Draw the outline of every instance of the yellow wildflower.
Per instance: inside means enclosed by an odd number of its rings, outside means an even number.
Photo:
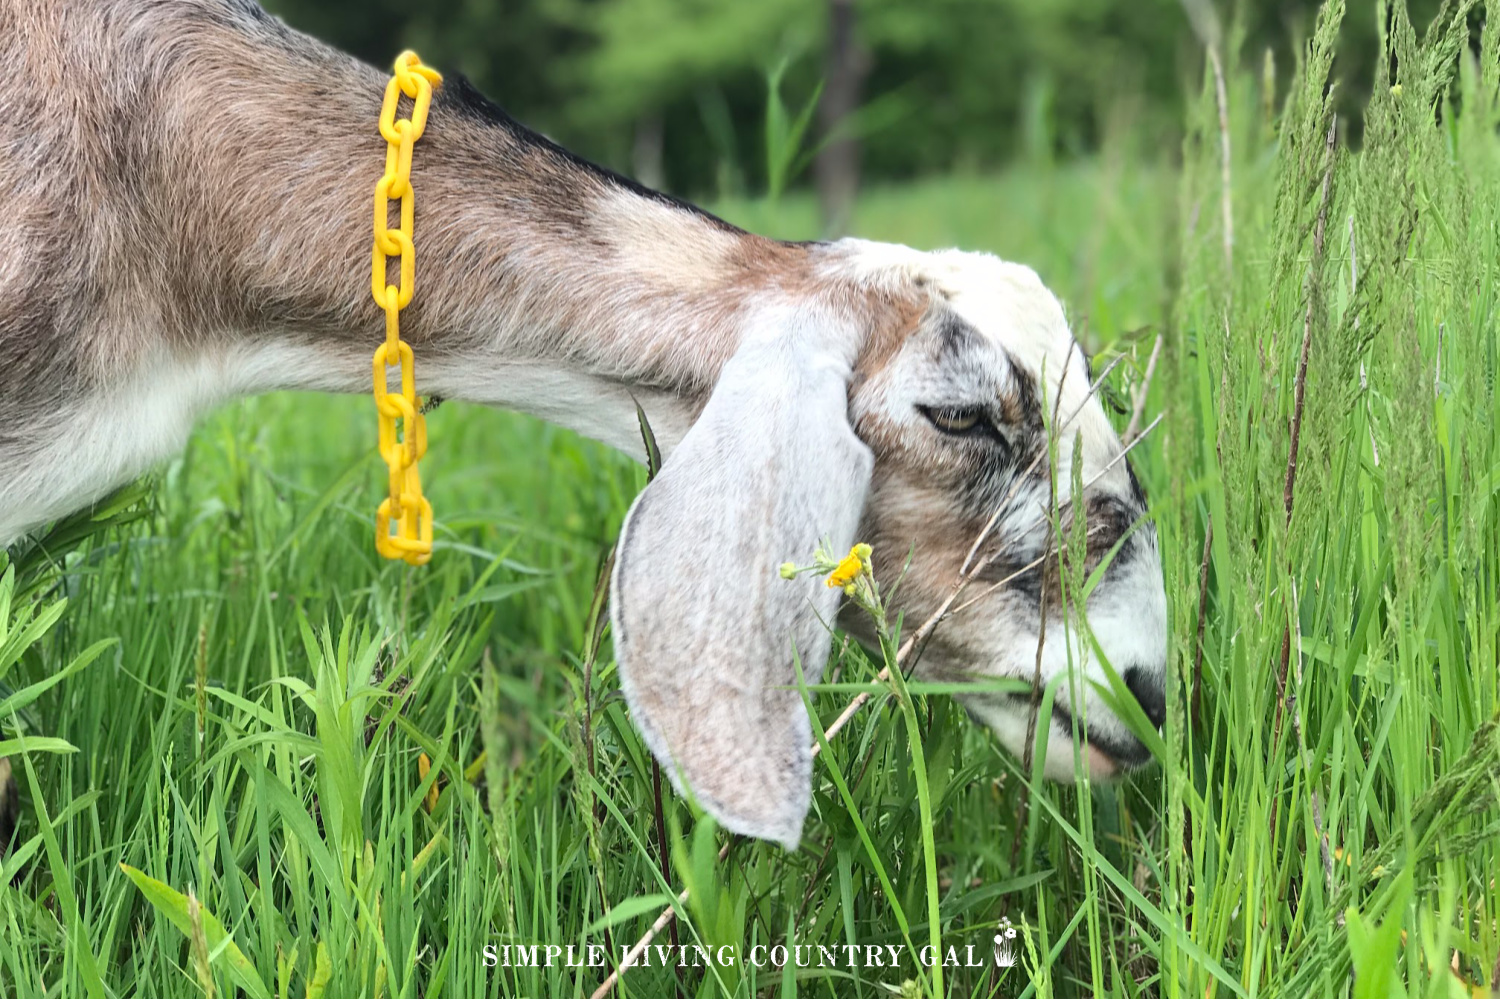
[[[827,578],[826,585],[831,588],[842,588],[853,582],[863,568],[861,562],[855,554],[851,554],[843,559]]]
[[[872,549],[870,545],[863,543],[857,543],[851,549],[848,555],[843,558],[827,579],[826,585],[831,588],[843,588],[847,590],[861,573],[869,571]]]

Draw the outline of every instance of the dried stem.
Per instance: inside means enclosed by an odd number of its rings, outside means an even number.
[[[976,537],[960,567],[960,579],[970,577],[979,572],[978,568],[971,568],[972,561],[1003,513],[1019,491],[1020,487],[1026,482],[1045,456],[1045,450],[1037,454],[1025,470],[1017,477],[1013,486],[1003,499],[995,507],[994,512]]]
[[[1319,210],[1314,229],[1314,247],[1306,281],[1306,302],[1303,335],[1294,385],[1294,396],[1288,461],[1283,495],[1286,525],[1290,527],[1294,506],[1294,492],[1305,400],[1306,378],[1312,333],[1317,273],[1323,254],[1325,233],[1335,155],[1337,117],[1334,113],[1330,118],[1325,147],[1325,168],[1321,189]],[[1291,624],[1289,620],[1284,631],[1277,678],[1277,706],[1271,744],[1273,748],[1279,744],[1288,696],[1286,682],[1291,653]],[[1274,803],[1270,819],[1271,838],[1274,842],[1277,814]]]
[[[1049,557],[1043,564],[1039,595],[1039,624],[1025,742],[1023,752],[1023,771],[1029,775],[1033,766],[1035,734],[1042,697],[1041,670],[1046,635],[1049,576],[1052,561]],[[1057,470],[1055,462],[1049,470],[1049,513],[1053,520],[1049,530],[1061,533],[1061,515],[1058,502]],[[1066,442],[1061,436],[1058,418],[1062,392],[1062,385],[1066,378],[1066,369],[1060,382],[1053,408],[1052,423],[1055,432],[1051,437],[1060,450]],[[1029,811],[1029,793],[1022,791],[1026,801],[1020,813],[1025,817]],[[1044,550],[1053,548],[1050,532]],[[1061,547],[1060,536],[1057,547]],[[1043,452],[1048,455],[1050,449]]]
[[[652,771],[655,823],[658,843],[659,867],[663,880],[669,884],[671,875],[670,856],[665,819],[660,763],[653,759]],[[671,942],[674,949],[679,947],[679,942],[676,924],[672,923],[670,929]],[[677,973],[679,992],[682,987],[680,969]]]
[[[1142,382],[1135,394],[1131,417],[1121,439],[1127,446],[1136,437],[1144,411],[1149,390],[1164,342],[1163,336],[1158,334],[1148,361]]]
[[[1048,453],[1044,449],[1037,454],[1025,470],[1016,478],[1015,483],[1005,497],[997,504],[989,520],[973,542],[960,568],[960,576],[972,576],[970,565],[976,554],[1017,492]],[[1123,359],[1123,355],[1114,360],[1093,382],[1083,398],[1062,424],[1058,425],[1054,414],[1054,433],[1060,437],[1063,429],[1070,425],[1079,415],[1113,370]],[[1057,397],[1059,402],[1068,375],[1072,354],[1077,348],[1076,341],[1070,348],[1064,364],[1064,373],[1058,384]]]
[[[602,865],[601,832],[606,809],[593,789],[597,787],[595,744],[592,721],[593,708],[592,689],[594,667],[608,617],[605,613],[609,594],[609,587],[616,550],[611,548],[600,569],[591,603],[589,629],[587,636],[582,676],[583,704],[580,735],[585,749],[587,771],[590,777],[590,814],[589,837],[592,857],[596,865]],[[602,871],[598,871],[597,883],[601,908],[608,909],[608,897]],[[605,946],[608,952],[613,950],[612,932],[605,928]]]
[[[1294,400],[1291,430],[1291,441],[1284,490],[1284,503],[1287,523],[1291,520],[1301,431],[1314,308],[1313,286],[1316,280],[1316,270],[1323,254],[1324,240],[1334,158],[1337,118],[1334,114],[1330,119],[1325,148],[1327,160],[1322,184],[1320,207],[1314,231],[1314,254],[1309,266],[1307,299],[1299,360],[1294,385]]]
[[[1048,558],[1043,564],[1041,586],[1039,593],[1039,624],[1033,675],[1031,685],[1031,695],[1023,757],[1023,772],[1030,774],[1034,757],[1034,743],[1042,694],[1041,669],[1046,633],[1048,590],[1052,560]],[[1023,816],[1027,810],[1022,809]]]
[[[688,890],[684,889],[677,897],[675,905],[666,907],[645,934],[627,953],[622,960],[620,967],[611,973],[591,996],[591,1000],[600,1000],[607,995],[617,982],[622,969],[630,967],[646,949],[654,938],[675,919],[676,911],[675,906],[684,905],[688,898]],[[722,862],[727,855],[732,841],[726,841],[717,858]]]
[[[1161,423],[1167,413],[1163,412],[1156,417],[1142,432],[1096,473],[1083,483],[1083,494],[1117,465],[1125,460],[1129,453]],[[1044,513],[1016,533],[1023,536],[1043,523],[1048,515]],[[971,579],[987,565],[988,559],[966,574],[966,579]],[[1069,507],[1073,501],[1071,497],[1059,505],[1059,513]]]

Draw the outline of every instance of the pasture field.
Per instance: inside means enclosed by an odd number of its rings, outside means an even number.
[[[1500,387],[1496,387],[1500,250],[1500,32],[1467,51],[1463,3],[1428,31],[1396,14],[1388,41],[1398,78],[1377,82],[1356,153],[1324,102],[1334,3],[1289,89],[1268,95],[1258,74],[1229,74],[1221,107],[1212,75],[1187,102],[1188,136],[1180,152],[1131,148],[1127,123],[1094,161],[868,190],[854,217],[858,235],[931,247],[960,244],[1031,264],[1064,301],[1081,339],[1128,413],[1160,336],[1144,417],[1165,416],[1132,453],[1159,529],[1170,611],[1169,712],[1152,767],[1113,785],[1036,783],[943,693],[875,682],[880,655],[849,647],[811,702],[825,726],[862,690],[874,696],[816,760],[813,808],[800,851],[739,840],[717,861],[725,836],[665,790],[659,816],[649,754],[629,723],[605,637],[592,657],[595,579],[646,470],[601,446],[524,417],[447,402],[432,414],[424,479],[439,516],[439,551],[423,570],[377,560],[369,536],[382,481],[369,399],[274,395],[226,407],[155,478],[146,516],[41,557],[16,551],[0,646],[0,742],[19,778],[19,828],[0,866],[0,995],[589,995],[610,967],[484,965],[486,945],[601,945],[615,962],[684,886],[691,895],[657,942],[734,949],[735,963],[630,969],[621,996],[1480,995],[1500,989]],[[791,944],[904,946],[895,967],[755,964],[753,947]],[[783,237],[816,235],[815,205],[798,195],[716,207],[734,221]],[[1002,917],[1017,929],[1015,967],[996,968],[991,945]],[[935,940],[961,964],[927,969],[914,955]],[[705,550],[703,573],[734,572]]]

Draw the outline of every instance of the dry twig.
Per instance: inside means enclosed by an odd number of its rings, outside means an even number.
[[[1200,589],[1196,636],[1196,643],[1193,686],[1190,698],[1190,723],[1194,729],[1198,724],[1201,712],[1201,697],[1207,598],[1213,529],[1211,515],[1206,522],[1202,561],[1200,571]]]
[[[1317,271],[1323,255],[1325,233],[1335,155],[1337,116],[1332,113],[1327,132],[1325,150],[1325,166],[1321,189],[1319,210],[1314,229],[1314,245],[1306,282],[1306,302],[1303,334],[1295,379],[1289,453],[1283,495],[1286,525],[1290,528],[1294,505],[1294,493],[1305,399],[1307,369],[1310,349],[1316,292]],[[1279,745],[1288,696],[1286,683],[1292,648],[1290,619],[1285,627],[1277,677],[1277,705],[1271,743],[1273,748]],[[1270,819],[1271,839],[1275,838],[1277,812],[1274,803]]]

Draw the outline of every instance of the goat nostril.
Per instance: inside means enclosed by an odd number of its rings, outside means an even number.
[[[1140,667],[1131,667],[1124,672],[1123,679],[1154,728],[1160,729],[1165,720],[1166,710],[1163,684],[1161,679]]]

